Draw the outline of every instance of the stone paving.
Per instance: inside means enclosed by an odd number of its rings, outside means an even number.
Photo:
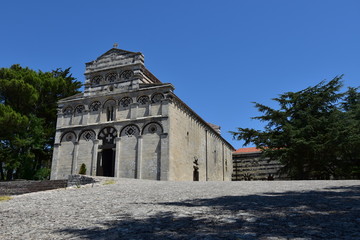
[[[129,179],[116,179],[112,182],[103,179],[99,184],[40,192],[15,196],[10,200],[0,202],[0,239],[145,239],[209,239],[298,239],[360,239],[360,181],[282,181],[224,182],[165,182]]]

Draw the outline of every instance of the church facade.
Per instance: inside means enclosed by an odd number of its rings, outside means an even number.
[[[174,93],[174,86],[169,83],[162,83],[145,67],[143,54],[139,52],[132,52],[119,49],[114,47],[93,61],[86,64],[84,92],[58,101],[58,114],[51,173],[51,179],[65,179],[72,174],[78,174],[81,166],[85,165],[87,175],[158,180],[191,181],[230,181],[232,173],[232,157],[233,147],[221,137],[218,126],[207,123],[180,99]]]

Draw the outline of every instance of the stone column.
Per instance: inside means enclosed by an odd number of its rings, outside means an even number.
[[[120,166],[121,168],[120,161],[120,151],[121,137],[119,137],[115,138],[116,147],[115,150],[115,162],[114,177],[120,177]]]
[[[169,158],[169,143],[168,134],[166,133],[164,133],[160,135],[160,176],[160,180],[170,180],[169,177],[169,172],[171,164]]]
[[[138,136],[138,146],[137,151],[136,168],[136,177],[137,179],[141,179],[142,177],[141,169],[142,165],[142,146],[143,138],[142,136]]]
[[[87,125],[89,120],[90,112],[89,110],[84,110],[84,112],[82,116],[82,123],[83,125]]]
[[[148,116],[152,116],[153,115],[152,111],[152,107],[151,98],[150,101],[147,107],[148,107]]]
[[[91,169],[90,175],[95,176],[96,176],[97,161],[98,149],[99,141],[100,140],[96,139],[92,141],[94,142],[92,154]]]
[[[58,164],[60,153],[60,149],[61,143],[55,143],[54,145],[53,154],[51,170],[51,180],[56,180],[57,178]]]
[[[99,108],[99,122],[103,122],[101,123],[106,122],[107,122],[106,116],[107,118],[106,113],[106,108]],[[102,112],[105,110],[105,113]]]
[[[78,141],[74,143],[74,149],[72,163],[72,169],[71,173],[74,174],[78,174],[77,169],[77,163],[78,151],[79,147],[79,143]]]
[[[137,112],[139,104],[137,103],[134,103],[130,104],[130,119],[136,119],[137,117]]]
[[[121,119],[118,119],[119,105],[115,105],[113,106],[114,108],[114,119],[112,120],[116,121]]]

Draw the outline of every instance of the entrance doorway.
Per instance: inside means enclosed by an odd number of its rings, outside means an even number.
[[[115,150],[116,146],[114,141],[117,135],[117,132],[115,128],[111,127],[105,127],[100,131],[99,135],[99,139],[102,140],[102,144],[98,147],[103,150],[102,151],[98,153],[97,170],[97,176],[101,176],[114,177],[115,175]]]
[[[194,167],[193,174],[193,181],[199,181],[199,174],[198,167]]]
[[[114,150],[110,148],[111,149],[103,149],[101,153],[100,151],[98,155],[97,168],[97,176],[103,176],[114,177],[115,167],[115,152]]]
[[[102,154],[102,160],[103,176],[114,177],[115,163],[115,152],[111,149],[103,149]]]

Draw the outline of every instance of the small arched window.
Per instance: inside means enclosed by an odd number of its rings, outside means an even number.
[[[129,97],[126,97],[122,98],[119,102],[120,106],[124,108],[129,107],[129,106],[132,102],[132,99]]]
[[[157,93],[153,95],[152,98],[152,103],[157,103],[161,101],[163,98],[164,100],[164,98],[163,94],[159,93]]]
[[[117,78],[117,73],[113,72],[111,73],[110,73],[106,76],[106,80],[109,82],[115,82]]]
[[[96,85],[100,84],[103,79],[104,78],[100,75],[95,76],[93,77],[91,83]]]
[[[99,101],[96,101],[92,103],[91,104],[89,108],[91,112],[96,112],[100,110],[101,104]]]
[[[106,109],[107,122],[108,121],[113,121],[115,118],[115,108],[116,104],[115,100],[108,100],[104,105],[104,109]]]
[[[64,115],[67,116],[72,115],[73,111],[73,108],[70,106],[68,106],[64,108],[63,111]]]
[[[75,107],[75,114],[82,114],[84,112],[85,108],[85,106],[83,105],[79,105]]]
[[[145,105],[149,103],[150,101],[149,97],[147,96],[140,96],[137,101],[140,105]]]

